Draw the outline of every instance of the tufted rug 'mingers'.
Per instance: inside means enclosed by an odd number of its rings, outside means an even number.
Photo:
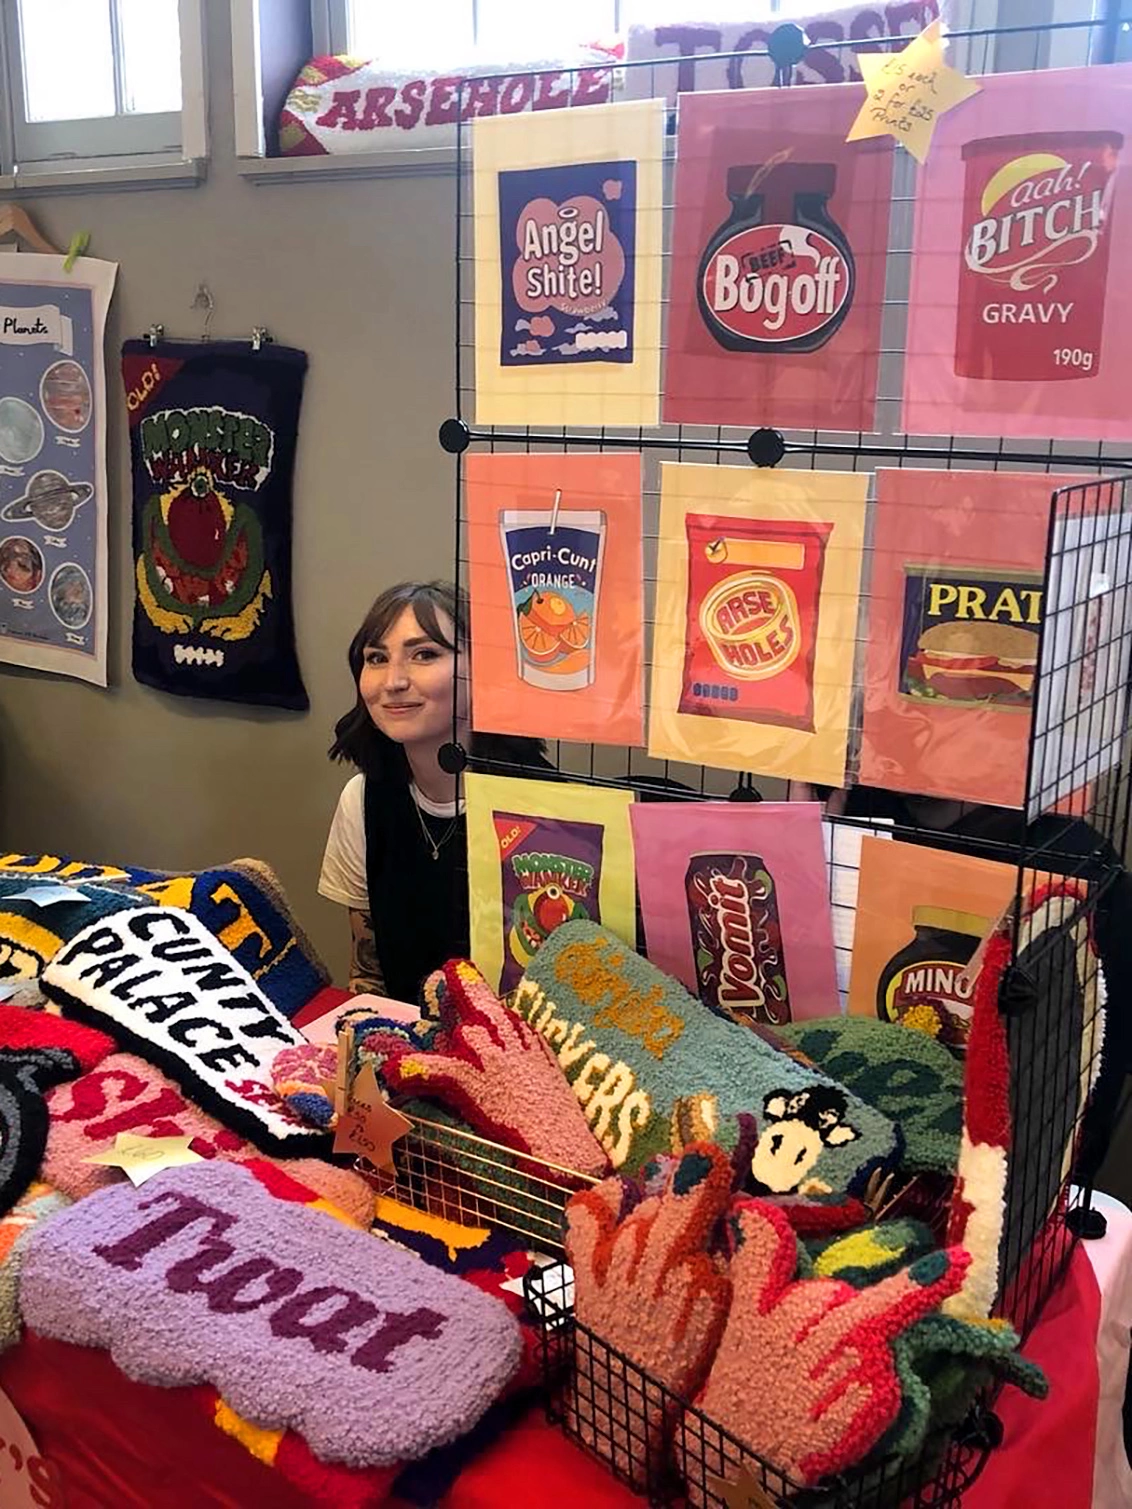
[[[213,1161],[165,1171],[138,1188],[116,1186],[77,1204],[36,1230],[25,1254],[21,1293],[22,1318],[35,1331],[57,1339],[107,1348],[128,1377],[164,1386],[212,1383],[232,1408],[257,1426],[294,1428],[321,1459],[364,1467],[413,1459],[469,1430],[503,1390],[518,1364],[521,1346],[518,1324],[499,1301],[397,1249],[337,1222],[314,1219],[304,1208],[273,1198],[246,1169]]]
[[[556,929],[538,951],[509,1001],[515,1011],[548,1040],[584,1109],[592,1130],[618,1173],[635,1174],[654,1156],[706,1139],[732,1151],[748,1140],[748,1186],[753,1194],[813,1196],[835,1202],[863,1192],[873,1171],[896,1161],[900,1139],[893,1122],[827,1076],[802,1065],[743,1026],[719,1018],[607,930],[588,922],[569,922]]]

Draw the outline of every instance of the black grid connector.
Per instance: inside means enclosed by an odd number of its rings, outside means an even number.
[[[464,421],[456,418],[448,418],[441,424],[438,434],[440,445],[445,452],[454,455],[462,454],[472,442],[469,428]]]
[[[747,452],[750,459],[755,466],[762,468],[770,468],[776,466],[786,454],[786,444],[781,432],[767,427],[754,430],[747,442]]]

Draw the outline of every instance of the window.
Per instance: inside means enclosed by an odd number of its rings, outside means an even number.
[[[485,59],[504,63],[553,58],[579,44],[608,41],[617,34],[623,0],[571,0],[565,10],[547,0],[420,0],[415,4],[391,4],[389,0],[329,0],[329,42],[332,51],[359,57],[378,57],[391,69],[416,66],[429,59],[458,61],[475,52]]]
[[[8,95],[12,105],[6,154],[21,171],[105,163],[105,159],[177,160],[203,154],[203,91],[186,66],[201,68],[200,14],[198,0],[2,0]],[[200,118],[187,123],[182,104],[191,95]]]

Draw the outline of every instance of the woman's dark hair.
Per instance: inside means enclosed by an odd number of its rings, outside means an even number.
[[[437,644],[466,655],[468,648],[468,606],[465,594],[449,582],[435,581],[426,583],[402,582],[387,589],[375,600],[349,646],[348,661],[355,688],[359,685],[366,649],[381,642],[406,607],[412,610],[422,630]],[[337,721],[329,758],[351,763],[368,776],[409,780],[410,772],[403,748],[376,728],[358,691],[353,708]],[[535,770],[546,767],[543,742],[532,738],[476,733],[470,737],[471,768]],[[455,627],[455,644],[440,616],[444,615]]]

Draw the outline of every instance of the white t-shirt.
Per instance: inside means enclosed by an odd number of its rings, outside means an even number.
[[[369,902],[366,868],[366,843],[364,821],[364,800],[365,776],[359,772],[349,780],[341,793],[328,836],[318,886],[319,895],[353,910],[369,912]],[[410,790],[412,797],[422,811],[442,820],[455,818],[463,809],[463,802],[437,803],[428,798],[412,783]]]

